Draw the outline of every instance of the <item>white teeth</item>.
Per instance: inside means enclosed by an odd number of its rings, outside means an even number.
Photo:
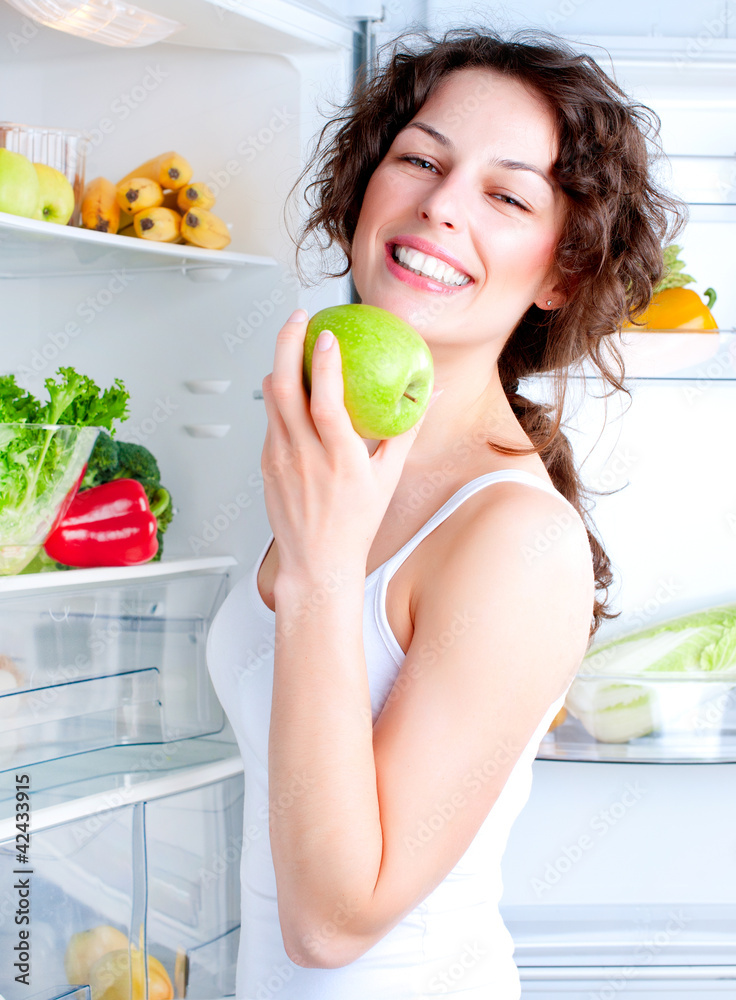
[[[394,255],[399,261],[411,270],[449,285],[465,285],[471,280],[468,276],[457,270],[445,262],[441,260],[406,246],[394,246]]]

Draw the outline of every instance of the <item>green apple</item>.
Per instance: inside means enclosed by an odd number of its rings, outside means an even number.
[[[38,177],[31,161],[23,155],[0,147],[0,211],[11,214],[29,218],[34,216],[39,201],[40,187]]]
[[[330,330],[338,341],[342,363],[345,405],[354,428],[361,437],[373,440],[380,440],[398,435],[413,427],[427,408],[433,388],[433,360],[427,344],[415,329],[393,313],[378,307],[361,304],[350,304],[326,308],[316,313],[308,323],[304,347],[304,379],[307,390],[311,390],[312,355],[317,338],[322,330]]]
[[[33,163],[40,184],[40,194],[34,218],[41,220],[63,225],[68,223],[74,211],[75,205],[75,196],[73,188],[66,176],[58,170],[48,165],[40,163]]]

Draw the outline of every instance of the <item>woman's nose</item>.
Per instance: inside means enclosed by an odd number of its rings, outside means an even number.
[[[424,198],[419,205],[419,212],[422,219],[435,225],[442,226],[455,230],[463,228],[467,206],[467,194],[460,179],[449,175],[441,179]]]

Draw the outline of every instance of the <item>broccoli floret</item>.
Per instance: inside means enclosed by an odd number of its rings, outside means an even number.
[[[116,477],[119,461],[118,452],[119,444],[108,433],[100,432],[96,440],[87,464],[87,470],[81,484],[80,489],[85,489],[103,484]]]
[[[118,469],[115,474],[114,478],[132,478],[141,482],[145,480],[152,481],[156,486],[160,486],[160,472],[158,464],[155,458],[148,449],[141,445],[128,442],[118,442]]]

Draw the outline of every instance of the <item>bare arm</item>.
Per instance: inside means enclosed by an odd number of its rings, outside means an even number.
[[[415,607],[414,634],[395,686],[373,728],[362,633],[366,559],[416,432],[382,443],[371,457],[351,426],[343,405],[338,350],[315,354],[311,402],[300,385],[304,324],[288,323],[279,335],[273,375],[263,381],[269,423],[263,457],[267,510],[279,548],[280,565],[275,584],[276,642],[269,754],[270,832],[282,932],[287,953],[298,963],[318,967],[343,966],[363,954],[437,886],[462,856],[495,802],[524,746],[578,667],[587,645],[593,596],[591,556],[582,522],[572,516],[558,541],[531,559],[535,541],[565,509],[557,498],[518,484],[497,484],[459,521],[458,540],[437,573],[423,583]],[[416,832],[441,801],[460,802],[464,803],[428,843],[415,850]],[[423,653],[458,612],[471,625],[432,663]],[[472,784],[473,772],[493,761],[490,780]]]

